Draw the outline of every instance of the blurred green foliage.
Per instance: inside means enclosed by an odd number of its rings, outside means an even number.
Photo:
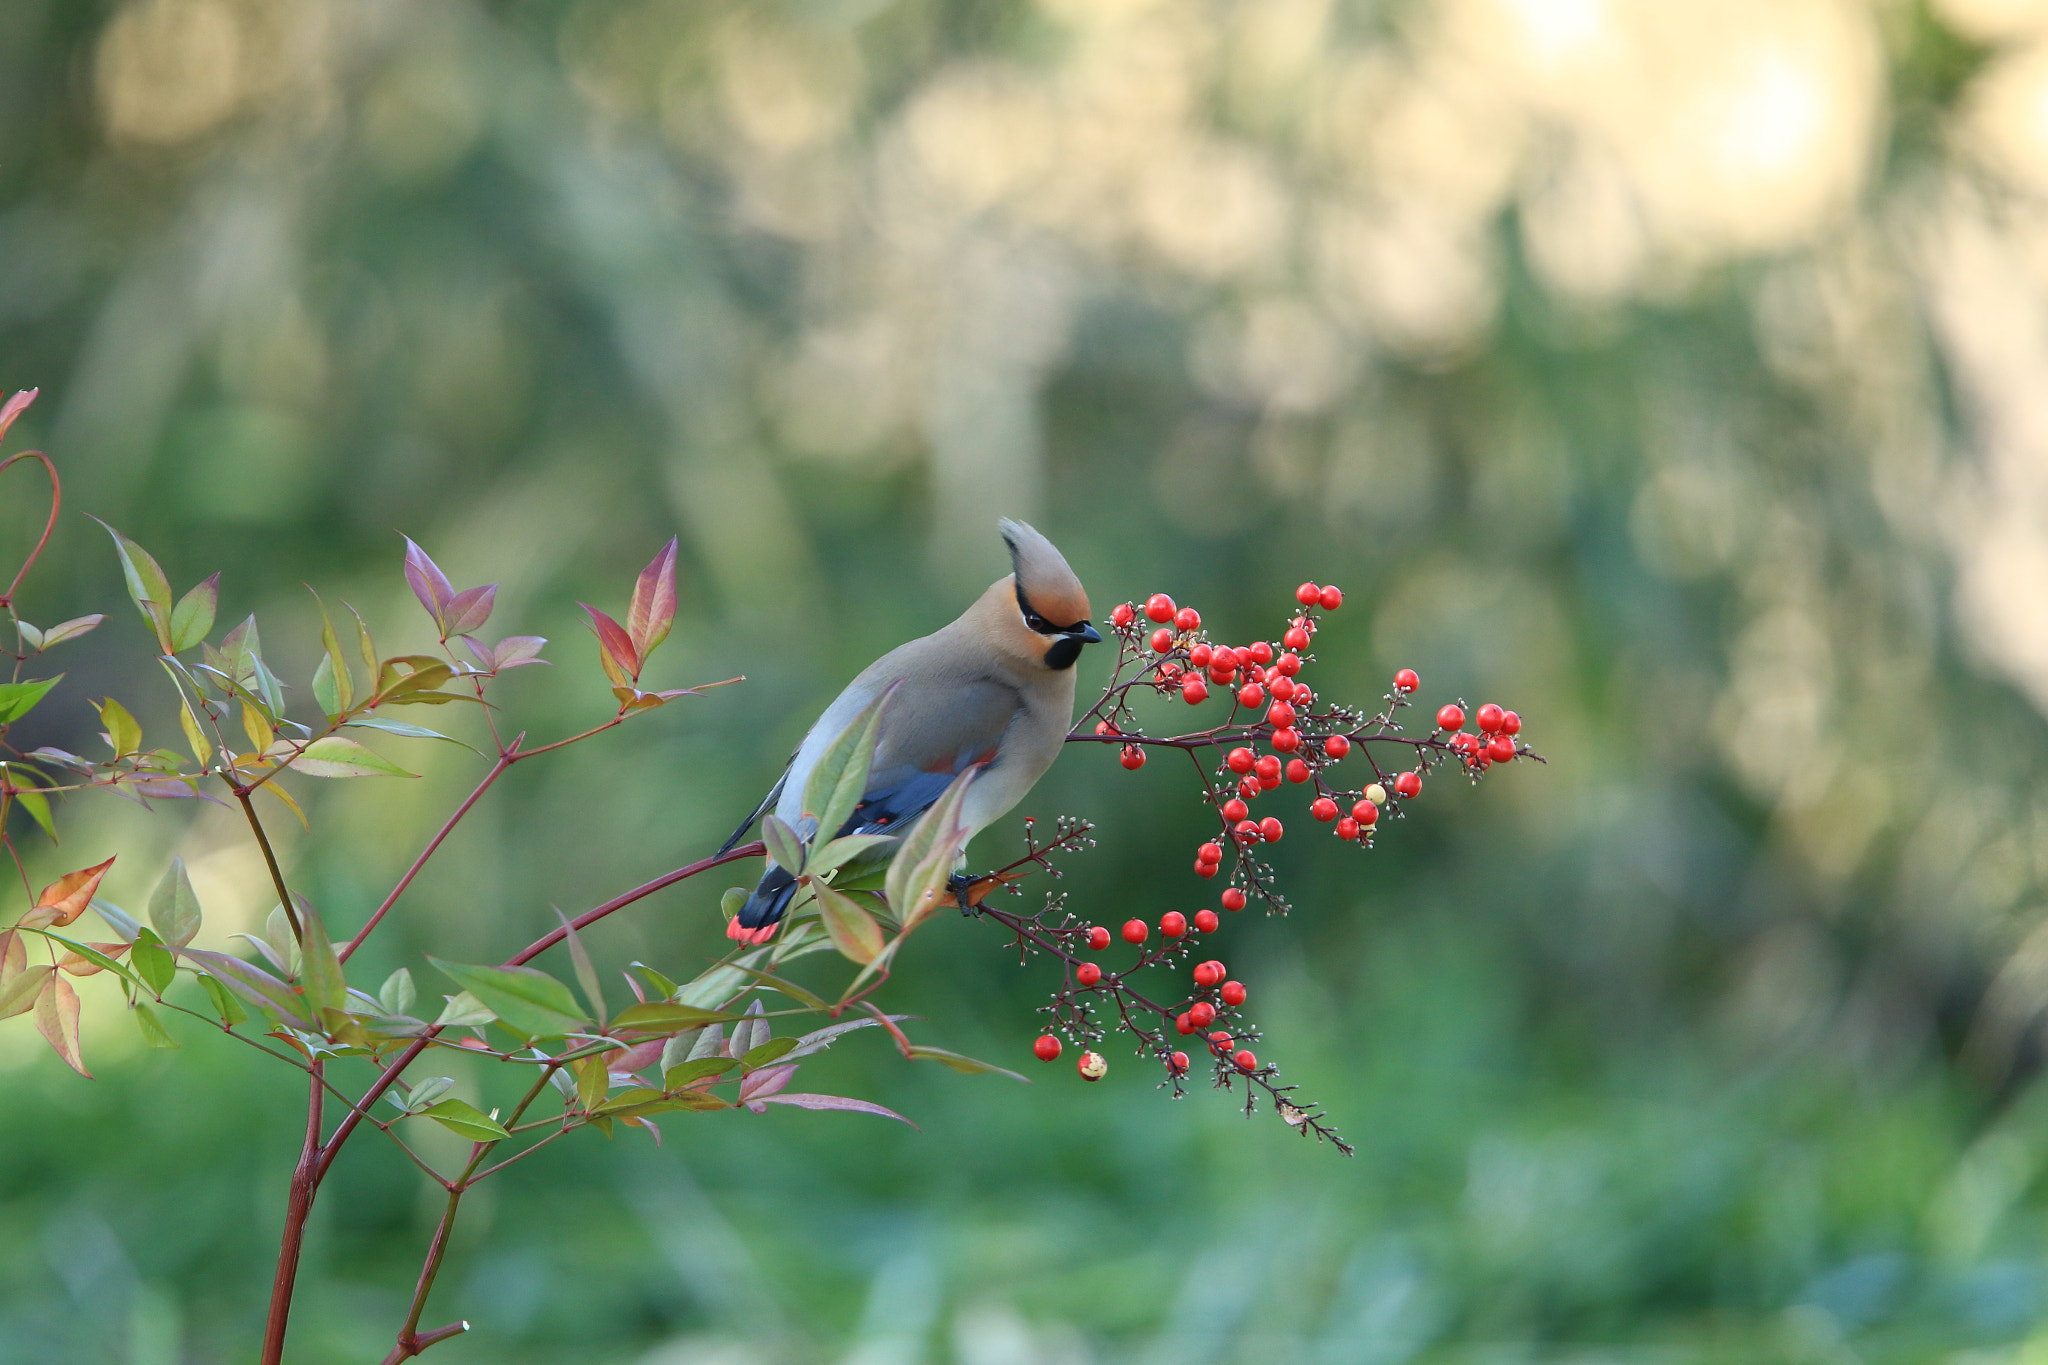
[[[464,583],[501,582],[497,623],[554,637],[555,666],[509,679],[506,715],[548,737],[609,710],[573,602],[616,606],[641,563],[680,528],[682,612],[655,686],[750,678],[510,777],[410,894],[368,963],[494,960],[571,911],[709,850],[751,806],[818,709],[869,658],[948,619],[1003,567],[994,517],[1033,518],[1106,605],[1164,588],[1227,638],[1273,629],[1304,576],[1346,588],[1316,670],[1324,697],[1368,702],[1404,664],[1439,698],[1512,704],[1549,762],[1467,791],[1441,778],[1369,855],[1300,836],[1276,850],[1297,913],[1222,932],[1276,1058],[1360,1147],[1350,1162],[1211,1096],[1171,1104],[1120,1054],[1101,1086],[1034,1064],[1032,1088],[907,1066],[865,1034],[816,1063],[821,1087],[874,1097],[924,1126],[804,1113],[718,1115],[551,1149],[476,1199],[430,1313],[475,1321],[436,1361],[764,1362],[2037,1361],[2048,1357],[2038,1017],[2045,1002],[2042,612],[2042,175],[2037,15],[1984,0],[1671,4],[867,0],[338,3],[334,0],[12,0],[0,9],[0,384],[44,389],[15,434],[62,462],[70,501],[149,544],[180,586],[221,569],[224,621],[258,612],[274,663],[301,682],[319,657],[308,584],[362,606],[385,640],[429,638],[399,576],[403,531]],[[296,1084],[187,1029],[179,1054],[144,1053],[117,1014],[87,1015],[88,1084],[14,1022],[0,1033],[0,1362],[241,1360],[257,1337],[301,1098]],[[385,1350],[438,1202],[397,1155],[358,1143],[317,1207],[292,1359],[362,1362]],[[1101,822],[1063,889],[1100,920],[1201,904],[1187,861],[1199,813],[1162,764],[1126,775],[1108,751],[1067,754],[1026,807]],[[428,778],[320,794],[291,864],[333,925],[358,924],[474,774],[471,760],[393,742]],[[106,609],[33,742],[93,745],[88,697],[120,692],[153,735],[175,724],[102,534],[70,514],[21,610],[39,624]],[[136,903],[181,849],[220,934],[268,908],[229,822],[79,803],[35,874],[127,849],[106,890]],[[968,923],[922,935],[889,1002],[969,1054],[1025,1059],[1044,982]],[[691,883],[591,935],[601,965],[698,962],[719,949],[718,884]],[[40,510],[25,481],[0,487],[0,545],[22,544]]]

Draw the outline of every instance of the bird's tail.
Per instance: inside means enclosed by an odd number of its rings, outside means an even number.
[[[753,930],[776,923],[783,915],[797,888],[796,876],[780,866],[770,866],[736,916],[741,929]]]

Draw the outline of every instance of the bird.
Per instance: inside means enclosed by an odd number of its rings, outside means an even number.
[[[1076,693],[1076,665],[1084,648],[1103,639],[1091,622],[1088,595],[1063,556],[1045,536],[1024,522],[1004,518],[997,523],[1014,571],[992,585],[951,624],[889,651],[854,678],[810,728],[779,780],[719,853],[729,852],[768,809],[795,828],[803,817],[803,795],[812,769],[835,739],[879,696],[890,694],[881,711],[871,769],[859,802],[840,830],[818,832],[818,843],[849,834],[906,835],[962,772],[980,768],[964,795],[960,816],[968,838],[1008,812],[1027,794],[1060,753],[1071,725]],[[758,944],[770,938],[798,889],[796,877],[771,859],[759,882],[727,927],[729,938]]]

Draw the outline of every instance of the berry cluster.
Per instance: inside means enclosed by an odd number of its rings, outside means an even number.
[[[1120,647],[1112,678],[1068,739],[1114,746],[1122,768],[1139,771],[1155,748],[1187,753],[1218,828],[1195,849],[1193,871],[1206,882],[1230,871],[1216,901],[1226,912],[1240,911],[1256,896],[1271,913],[1288,909],[1258,851],[1283,839],[1286,825],[1277,813],[1254,817],[1254,802],[1286,787],[1304,788],[1308,816],[1345,841],[1369,848],[1384,820],[1401,817],[1436,764],[1456,761],[1475,781],[1493,765],[1536,756],[1520,739],[1521,718],[1489,702],[1474,712],[1478,733],[1467,732],[1463,701],[1442,705],[1428,736],[1406,736],[1396,720],[1421,685],[1414,669],[1400,669],[1375,715],[1319,698],[1303,676],[1317,662],[1311,647],[1325,614],[1341,607],[1345,595],[1335,587],[1303,583],[1276,642],[1219,643],[1204,630],[1200,613],[1162,593],[1116,606],[1109,618]],[[1063,1054],[1063,1036],[1082,1048],[1077,1070],[1090,1082],[1107,1074],[1107,1063],[1098,1049],[1111,1027],[1133,1035],[1139,1053],[1159,1060],[1176,1097],[1193,1064],[1179,1039],[1199,1040],[1221,1089],[1244,1081],[1247,1113],[1263,1089],[1285,1122],[1351,1151],[1312,1107],[1299,1104],[1251,1048],[1258,1031],[1240,1015],[1248,992],[1215,957],[1192,965],[1190,983],[1165,1002],[1139,993],[1134,981],[1147,968],[1180,966],[1195,956],[1194,941],[1219,932],[1223,922],[1214,910],[1168,911],[1154,923],[1132,918],[1116,932],[1071,917],[1057,895],[1035,916],[1003,911],[971,893],[967,902],[1013,933],[1021,958],[1044,952],[1062,960],[1066,979],[1044,1008],[1052,1027],[1033,1042],[1035,1056],[1051,1062]],[[1209,728],[1162,736],[1146,734],[1135,711],[1137,699],[1149,694],[1195,707],[1218,703],[1228,708]],[[1006,885],[1035,867],[1053,870],[1045,855],[1073,847],[1087,826],[1067,821],[1053,844],[1035,845],[1027,820],[1027,857],[982,881]],[[1127,966],[1111,969],[1094,959],[1120,938],[1138,954]],[[1351,761],[1358,785],[1340,780],[1338,766]],[[1385,764],[1375,750],[1388,745],[1403,761]]]

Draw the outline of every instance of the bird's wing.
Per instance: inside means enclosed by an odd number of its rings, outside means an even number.
[[[933,805],[960,773],[975,765],[998,762],[1005,735],[1026,705],[1015,687],[990,677],[968,679],[907,679],[884,715],[873,765],[861,801],[838,834],[896,832]]]
[[[780,797],[797,756],[793,753],[782,774],[761,802],[720,848],[715,856],[721,857],[736,847],[762,815],[773,807]]]

